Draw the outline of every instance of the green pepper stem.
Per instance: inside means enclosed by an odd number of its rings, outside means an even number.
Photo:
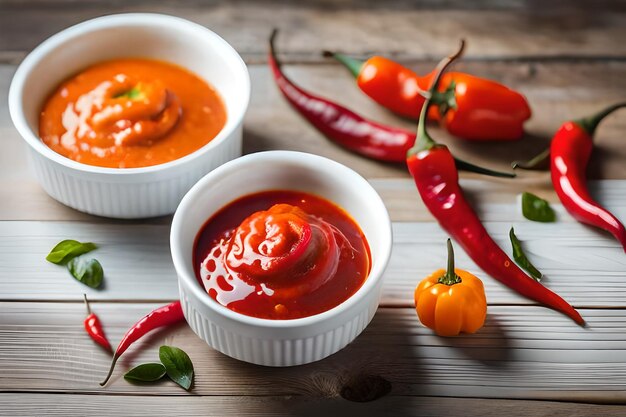
[[[457,59],[462,55],[465,47],[465,41],[461,40],[460,45],[456,53],[442,60],[438,65],[436,69],[436,74],[429,90],[423,95],[426,99],[421,109],[418,125],[415,143],[407,152],[407,158],[422,151],[430,149],[439,144],[428,134],[426,127],[426,118],[430,105],[435,104],[434,101],[438,95],[437,88],[443,74],[448,67]],[[457,158],[454,158],[457,169],[461,169],[486,175],[513,178],[516,174],[500,172],[480,167]]]
[[[331,57],[333,58],[345,66],[352,74],[355,78],[358,77],[363,66],[364,62],[360,60],[350,57],[340,53],[336,53],[331,51],[326,50],[322,53],[324,57]]]
[[[455,273],[454,250],[450,238],[448,238],[447,243],[447,251],[448,255],[447,262],[447,269],[445,274],[438,279],[438,283],[450,286],[462,282],[461,278]]]
[[[516,173],[511,173],[493,170],[475,165],[455,157],[454,159],[457,169],[462,170],[473,172],[481,174],[495,177],[508,178],[512,178],[516,177]]]
[[[527,161],[513,161],[510,166],[514,169],[521,168],[519,169],[530,170],[537,169],[549,158],[550,154],[550,148],[548,147],[540,153],[531,159]]]
[[[84,298],[84,302],[87,310],[87,314],[90,315],[91,315],[91,311],[88,300],[87,299],[86,294],[83,294]]]
[[[112,359],[112,364],[111,362],[110,368],[104,380],[100,384],[100,386],[105,386],[111,377],[115,367],[117,360],[118,362],[119,356],[116,354],[115,354]]]
[[[617,109],[626,107],[626,102],[620,102],[610,106],[599,112],[591,116],[575,120],[573,122],[580,126],[584,130],[585,130],[592,138],[594,134],[597,127],[602,120]]]
[[[573,122],[582,128],[589,136],[593,137],[596,129],[601,121],[606,117],[618,109],[626,107],[626,102],[620,102],[610,106],[591,116],[574,120]],[[537,169],[550,157],[550,148],[548,148],[529,160],[524,162],[520,161],[514,161],[511,165],[513,169],[521,168],[519,169],[530,170]]]
[[[415,155],[421,151],[430,149],[437,144],[430,136],[426,129],[426,117],[436,91],[442,76],[446,69],[457,59],[462,55],[465,47],[465,42],[462,38],[458,49],[455,53],[443,59],[438,65],[436,69],[436,74],[426,97],[426,99],[422,106],[418,123],[417,134],[416,140],[414,146],[408,150],[407,156]]]
[[[450,83],[446,88],[445,91],[441,92],[437,91],[431,94],[429,91],[425,91],[418,88],[418,93],[425,99],[431,98],[432,104],[438,106],[439,114],[443,118],[450,109],[457,109],[456,94],[456,82],[452,79]]]

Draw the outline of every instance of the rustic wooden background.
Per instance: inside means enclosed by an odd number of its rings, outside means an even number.
[[[441,57],[454,49],[460,36],[468,39],[467,55],[457,68],[499,80],[525,93],[534,111],[526,139],[516,144],[472,144],[453,139],[433,127],[433,133],[462,157],[504,170],[512,159],[529,157],[543,148],[561,121],[589,114],[626,96],[626,3],[622,1],[453,0],[397,1],[166,1],[157,3],[144,1],[57,0],[37,1],[0,0],[0,339],[0,415],[272,415],[433,415],[622,416],[626,411],[617,404],[626,403],[626,258],[616,243],[605,234],[577,224],[555,203],[560,222],[548,225],[527,222],[519,212],[518,193],[529,189],[555,202],[546,173],[528,172],[513,181],[486,179],[464,173],[462,182],[488,228],[506,249],[508,228],[514,224],[532,259],[546,275],[545,283],[578,307],[590,326],[582,330],[560,315],[521,298],[482,274],[459,248],[457,265],[477,272],[485,281],[490,306],[487,324],[477,335],[441,339],[420,325],[411,306],[412,289],[422,277],[445,263],[445,236],[422,205],[404,168],[360,159],[327,142],[290,109],[277,92],[266,65],[266,41],[272,27],[283,30],[277,43],[288,74],[304,86],[341,102],[374,119],[408,127],[413,125],[378,108],[359,92],[344,69],[319,55],[322,49],[338,50],[363,57],[377,52],[397,59],[424,73]],[[97,241],[102,247],[96,252],[106,271],[106,288],[87,291],[112,343],[116,343],[130,324],[154,307],[176,298],[177,288],[168,246],[170,217],[140,221],[116,221],[80,214],[53,201],[39,188],[27,166],[26,149],[9,119],[6,96],[12,75],[22,58],[42,40],[65,27],[102,14],[148,10],[181,16],[205,25],[223,36],[243,55],[251,72],[253,93],[244,133],[244,152],[274,149],[302,150],[330,157],[364,174],[382,195],[394,222],[394,253],[386,278],[382,305],[367,331],[345,350],[321,362],[295,368],[271,369],[240,363],[211,350],[184,325],[152,335],[132,349],[119,364],[112,383],[105,389],[98,387],[110,360],[84,335],[82,294],[86,289],[43,258],[55,243],[66,238]],[[597,135],[597,146],[589,172],[595,196],[626,221],[626,117],[620,112],[605,121]],[[197,370],[191,396],[168,381],[154,386],[131,385],[121,378],[122,372],[135,364],[156,359],[159,344],[177,344],[189,353]]]

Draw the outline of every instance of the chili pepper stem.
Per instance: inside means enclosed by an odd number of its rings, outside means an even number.
[[[438,66],[436,70],[436,74],[429,90],[425,96],[426,100],[422,106],[418,123],[416,140],[414,146],[407,151],[407,158],[422,151],[428,150],[436,146],[444,146],[437,143],[428,133],[426,127],[426,120],[429,107],[432,105],[436,95],[439,82],[444,72],[454,61],[462,55],[465,47],[465,41],[461,40],[459,48],[457,52],[443,60]],[[512,178],[516,176],[514,173],[506,173],[483,168],[455,157],[455,161],[457,168],[482,174],[500,177]]]
[[[408,150],[408,156],[414,155],[422,151],[430,149],[437,144],[428,133],[426,129],[426,119],[428,111],[433,99],[434,94],[437,90],[440,80],[445,70],[458,58],[462,55],[465,47],[465,42],[462,38],[458,49],[454,54],[441,61],[437,68],[435,77],[428,92],[428,95],[421,109],[420,115],[418,123],[417,134],[415,145]]]
[[[614,104],[591,116],[572,121],[579,126],[591,137],[593,137],[596,129],[601,121],[606,117],[618,109],[626,107],[626,102],[620,102]],[[550,149],[549,147],[530,160],[524,162],[518,161],[514,161],[511,165],[513,169],[521,168],[519,169],[529,170],[536,169],[545,161],[549,159],[550,155]]]
[[[549,147],[531,159],[527,161],[513,161],[510,166],[514,169],[519,168],[525,170],[531,170],[536,169],[543,163],[549,159],[550,155],[550,149]]]
[[[515,178],[517,174],[492,170],[490,169],[481,167],[455,157],[454,159],[457,169],[473,172],[486,175],[495,177],[510,178]]]
[[[333,58],[346,67],[355,78],[359,76],[361,70],[363,65],[363,61],[350,57],[340,53],[336,53],[331,51],[326,50],[321,53],[325,57],[329,57]]]
[[[111,377],[115,367],[116,363],[118,360],[120,356],[116,354],[116,355],[113,356],[112,362],[109,370],[104,380],[105,381],[100,382],[100,386],[105,386]]]
[[[614,104],[591,116],[575,120],[573,121],[589,134],[592,138],[596,129],[599,124],[603,119],[616,110],[622,108],[626,107],[626,102],[620,102]]]
[[[460,283],[462,281],[460,277],[455,272],[454,252],[450,237],[447,240],[447,251],[448,255],[447,262],[447,269],[445,274],[441,276],[438,280],[439,283],[450,286]]]
[[[90,307],[89,302],[88,302],[86,294],[83,294],[84,298],[84,302],[87,310],[87,314],[90,315],[92,313]]]
[[[457,109],[456,92],[456,84],[454,80],[452,80],[445,90],[441,92],[437,91],[433,92],[421,90],[418,85],[418,93],[425,99],[431,98],[432,103],[437,106],[441,117],[443,118],[450,109]]]

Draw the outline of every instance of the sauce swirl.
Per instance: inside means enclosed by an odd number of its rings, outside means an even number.
[[[327,201],[313,195],[288,191],[270,191],[245,197],[230,204],[209,220],[197,238],[194,256],[197,276],[211,297],[221,304],[235,311],[257,317],[275,319],[293,319],[323,312],[343,302],[361,286],[369,271],[369,249],[364,236],[352,219],[338,207]]]
[[[96,64],[61,84],[45,103],[40,116],[40,137],[45,144],[58,153],[82,163],[99,166],[122,168],[140,167],[159,164],[179,158],[198,149],[210,141],[223,127],[226,119],[225,108],[220,98],[212,87],[187,70],[165,62],[143,59],[121,59]]]

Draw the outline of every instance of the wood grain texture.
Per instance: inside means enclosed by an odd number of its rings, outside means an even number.
[[[314,398],[338,397],[344,388],[372,376],[382,377],[391,384],[391,396],[411,395],[561,400],[626,403],[626,338],[623,329],[626,324],[626,310],[582,310],[589,327],[580,328],[564,317],[540,307],[490,307],[486,326],[478,334],[453,338],[439,338],[420,325],[413,309],[380,309],[366,331],[344,350],[318,363],[290,368],[266,368],[237,361],[212,350],[185,325],[160,332],[138,342],[120,361],[111,383],[104,390],[97,383],[107,371],[110,357],[89,340],[82,327],[84,306],[79,303],[14,303],[0,303],[0,368],[0,392],[25,391],[94,393],[146,395],[187,395],[185,391],[168,381],[148,386],[133,385],[121,378],[122,373],[133,365],[156,360],[160,344],[175,345],[185,350],[193,360],[196,373],[192,395],[302,395]],[[115,344],[131,323],[156,305],[150,304],[93,303],[93,310],[101,317],[110,340]]]
[[[5,222],[0,222],[0,277],[0,300],[73,300],[85,291],[93,300],[170,300],[177,297],[177,283],[169,251],[169,224],[135,224],[128,222]],[[558,223],[546,224],[527,221],[521,215],[519,205],[481,199],[487,203],[477,205],[480,217],[491,220],[485,226],[502,248],[510,254],[508,231],[513,225],[531,261],[545,274],[544,283],[577,307],[626,307],[626,284],[624,280],[626,264],[621,247],[607,234],[574,222],[559,204],[554,206],[560,218]],[[391,260],[385,276],[382,306],[412,306],[412,291],[418,281],[445,264],[445,240],[448,235],[434,222],[394,222],[394,244]],[[101,247],[91,255],[100,260],[105,270],[105,287],[94,291],[73,280],[64,268],[45,262],[45,256],[56,243],[67,238],[98,243]],[[489,304],[528,304],[532,303],[484,274],[467,256],[461,248],[457,248],[457,265],[476,273],[485,281]],[[619,217],[626,218],[626,181],[599,181],[596,188],[599,199]],[[377,180],[376,185],[402,202],[412,201],[413,190],[409,180]],[[467,189],[474,190],[489,188],[483,181],[466,180]],[[497,187],[485,194],[495,199],[503,197]],[[516,195],[508,194],[510,200],[517,200]]]
[[[381,122],[413,128],[414,124],[383,111],[360,93],[345,70],[319,56],[322,49],[338,50],[363,57],[377,52],[400,60],[420,73],[428,72],[439,58],[452,50],[462,35],[470,42],[466,58],[457,68],[502,82],[526,94],[533,109],[527,137],[518,143],[474,144],[455,140],[433,126],[432,135],[450,146],[456,155],[493,168],[506,169],[510,160],[530,157],[542,149],[562,120],[585,116],[623,97],[626,85],[626,3],[618,0],[571,0],[385,1],[321,0],[294,2],[286,0],[168,0],[161,2],[110,0],[0,0],[0,201],[0,415],[250,415],[539,416],[623,416],[624,407],[546,401],[626,403],[626,293],[624,255],[607,235],[577,224],[556,204],[560,222],[552,225],[533,224],[520,217],[516,197],[525,189],[556,202],[546,173],[522,173],[515,181],[493,180],[462,174],[464,189],[501,245],[508,249],[506,233],[513,224],[532,260],[546,273],[546,284],[580,307],[590,326],[582,330],[557,313],[527,303],[490,278],[485,278],[490,303],[488,323],[477,335],[441,339],[420,325],[411,307],[410,293],[416,282],[443,263],[444,234],[422,205],[404,168],[368,161],[332,145],[291,110],[278,93],[265,65],[266,39],[273,25],[283,30],[278,43],[287,73],[300,84]],[[139,221],[114,221],[81,214],[52,200],[40,188],[27,168],[27,150],[10,122],[6,98],[12,74],[25,54],[48,36],[75,23],[104,14],[132,11],[151,11],[182,16],[217,31],[238,50],[249,65],[253,85],[251,106],[245,121],[244,153],[283,148],[329,156],[366,176],[382,196],[394,221],[395,249],[386,278],[382,307],[365,333],[344,350],[319,363],[284,369],[264,368],[235,361],[210,349],[184,325],[157,333],[138,343],[121,361],[112,384],[103,390],[97,384],[108,367],[108,358],[85,334],[81,324],[85,314],[80,298],[84,288],[59,267],[46,263],[42,258],[56,241],[69,237],[97,241],[103,246],[94,254],[104,263],[106,289],[88,292],[112,342],[116,343],[130,324],[152,308],[177,296],[176,281],[168,249],[169,217]],[[190,396],[169,381],[153,387],[127,384],[120,375],[132,365],[157,358],[157,347],[165,342],[187,350],[196,365],[196,383]],[[600,127],[588,176],[595,179],[626,179],[625,117],[618,112]],[[593,182],[595,196],[626,220],[626,181]],[[353,403],[340,397],[346,390],[371,395],[373,377],[390,382],[392,392],[371,403]],[[477,271],[458,248],[458,265]],[[468,397],[513,398],[507,400]]]
[[[526,64],[461,62],[457,68],[479,75],[495,78],[525,94],[533,110],[533,116],[525,126],[528,135],[518,142],[480,143],[460,140],[433,126],[429,131],[435,139],[448,145],[457,157],[497,169],[508,170],[513,160],[530,158],[545,149],[554,133],[564,121],[593,114],[610,104],[624,99],[623,93],[626,89],[626,63],[603,65],[591,63],[569,64],[558,63]],[[245,121],[244,152],[274,149],[289,149],[315,153],[332,158],[351,167],[368,178],[393,177],[409,177],[403,168],[369,161],[349,153],[330,143],[290,108],[276,88],[266,66],[254,66],[251,71],[253,82],[253,91],[249,112]],[[361,92],[345,69],[333,64],[312,66],[286,66],[285,71],[294,81],[322,96],[333,99],[373,120],[392,125],[415,129],[415,123],[401,119],[381,108]],[[626,147],[621,139],[626,128],[626,119],[623,110],[606,119],[597,132],[596,148],[589,169],[590,179],[626,178]],[[547,177],[535,172],[519,172],[520,178],[546,181]],[[411,65],[420,73],[425,73],[432,68],[432,64]]]
[[[279,26],[290,33],[283,52],[300,59],[316,59],[321,48],[342,49],[353,52],[365,53],[380,51],[403,57],[439,57],[449,52],[460,36],[471,37],[473,47],[467,53],[475,57],[564,56],[626,57],[626,48],[613,40],[626,38],[626,7],[619,1],[594,2],[592,13],[589,4],[582,0],[543,2],[538,0],[497,2],[492,0],[468,3],[458,0],[443,3],[434,1],[416,2],[404,0],[384,1],[303,1],[296,4],[286,1],[171,1],[155,3],[146,1],[128,2],[117,0],[109,3],[90,1],[77,7],[76,1],[39,1],[35,3],[3,0],[0,16],[0,51],[23,52],[31,49],[45,38],[68,26],[90,18],[113,12],[147,11],[177,15],[205,25],[220,34],[247,58],[264,59],[264,42],[273,26]]]
[[[587,417],[591,416],[622,417],[624,412],[623,406],[583,404],[541,401],[505,400],[493,400],[462,398],[410,397],[391,396],[382,398],[374,402],[362,403],[349,402],[339,398],[309,398],[302,396],[276,397],[242,396],[199,396],[174,398],[163,396],[130,396],[120,395],[113,397],[106,396],[55,394],[20,394],[21,401],[15,402],[15,394],[0,394],[0,414],[13,417],[38,415],[44,409],[46,415],[63,417],[88,415],[108,417],[131,414],[138,417],[153,417],[157,415],[180,415],[182,409],[187,417],[235,417],[255,416],[288,417],[296,415],[305,417],[325,415],[342,416],[384,415],[397,417],[408,416],[433,417],[451,416],[480,417],[522,416],[527,417]]]
[[[534,64],[490,63],[465,63],[472,72],[489,76],[498,76],[505,82],[525,92],[536,113],[528,125],[529,135],[520,142],[489,144],[470,143],[454,139],[435,127],[431,131],[441,141],[448,144],[458,156],[479,164],[505,170],[511,160],[528,158],[539,152],[546,146],[551,135],[563,120],[590,114],[606,105],[619,99],[621,91],[626,91],[626,63],[613,63],[606,65],[594,63],[581,63],[568,65],[556,63]],[[264,65],[250,67],[253,86],[252,101],[245,122],[244,153],[276,149],[287,149],[314,153],[334,159],[354,169],[367,178],[409,178],[405,168],[371,161],[352,154],[330,143],[289,108],[278,92]],[[27,147],[11,124],[6,100],[0,100],[0,142],[5,147],[0,157],[0,218],[6,220],[68,220],[101,221],[94,217],[80,214],[55,202],[40,189],[28,168]],[[363,95],[355,86],[347,73],[336,65],[287,66],[288,73],[307,87],[338,100],[373,119],[410,128],[412,124],[382,110]],[[590,178],[626,178],[626,148],[622,142],[622,133],[626,128],[626,118],[617,113],[602,124],[597,134],[596,146],[589,170]],[[502,189],[510,189],[516,193],[532,188],[551,198],[549,178],[546,173],[520,172],[515,180],[492,180]],[[15,69],[13,65],[0,65],[0,98],[8,93],[10,79]],[[395,220],[415,220],[408,210]],[[462,173],[463,178],[479,178],[476,174]],[[428,65],[419,64],[416,69],[425,71]],[[392,193],[389,198],[396,198]]]

